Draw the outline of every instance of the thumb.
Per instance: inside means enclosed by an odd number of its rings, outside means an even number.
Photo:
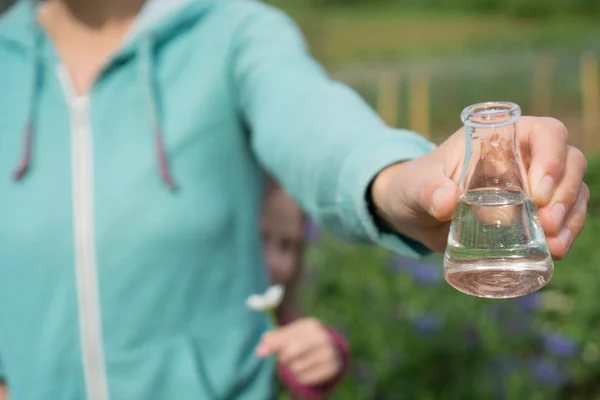
[[[419,206],[426,212],[436,219],[443,222],[448,221],[452,218],[457,202],[458,188],[455,182],[450,179],[441,171],[433,171],[422,176],[420,185],[418,185],[419,194],[418,198]]]

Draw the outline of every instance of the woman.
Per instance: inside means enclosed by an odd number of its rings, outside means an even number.
[[[459,131],[437,150],[417,134],[389,129],[353,92],[329,80],[309,56],[296,29],[283,14],[251,0],[51,0],[18,2],[0,21],[0,236],[0,361],[11,399],[269,399],[274,393],[272,379],[279,348],[268,343],[264,352],[276,356],[263,359],[254,354],[266,326],[264,317],[245,308],[246,297],[263,291],[268,283],[256,230],[263,192],[263,169],[271,173],[315,220],[347,239],[373,242],[416,257],[429,247],[438,251],[448,232],[446,223],[456,205],[456,171],[464,156],[463,132]],[[581,155],[568,151],[562,126],[550,121],[531,119],[522,123],[533,154],[531,173],[534,188],[546,173],[554,184],[536,198],[550,206],[540,212],[554,256],[562,257],[571,246],[558,235],[563,229],[571,240],[580,233],[586,202]],[[564,205],[564,222],[549,222],[550,209],[557,201]]]
[[[11,399],[115,398],[138,399],[268,399],[273,393],[274,357],[261,358],[254,355],[265,328],[264,319],[246,308],[245,299],[263,290],[268,281],[256,229],[263,192],[263,172],[265,168],[287,183],[314,215],[330,213],[331,209],[307,203],[329,202],[324,192],[309,182],[319,174],[323,183],[337,179],[341,165],[364,135],[351,125],[359,121],[383,136],[401,136],[401,152],[364,168],[375,174],[390,161],[429,152],[430,144],[417,135],[387,130],[357,96],[331,84],[304,51],[300,36],[286,17],[265,5],[250,1],[47,0],[38,4],[23,0],[6,13],[0,25],[0,169],[3,200],[0,254],[0,356]],[[327,119],[345,121],[332,131],[308,128],[294,103],[310,114],[333,106]],[[339,156],[324,159],[309,137],[331,142]],[[349,212],[326,225],[337,231],[349,231],[356,218]],[[306,102],[317,91],[332,98],[317,108]],[[351,123],[344,115],[348,111],[355,115]]]

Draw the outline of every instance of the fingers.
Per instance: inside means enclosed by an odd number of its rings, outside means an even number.
[[[568,146],[566,154],[566,159],[563,178],[559,183],[548,205],[540,209],[540,218],[546,232],[551,235],[558,234],[563,226],[566,218],[569,214],[575,203],[579,198],[585,172],[587,169],[587,162],[582,152],[574,147]]]
[[[281,328],[273,332],[268,332],[264,335],[256,350],[257,355],[262,358],[278,353],[280,361],[286,362],[305,353],[316,341],[317,343],[328,340],[327,332],[320,322],[312,318],[304,318]]]
[[[295,363],[290,364],[289,367],[298,382],[304,385],[314,385],[321,384],[333,378],[338,373],[340,363],[336,354],[332,351],[318,353],[314,353],[314,357],[306,358],[306,365],[304,368],[300,369],[293,364]]]
[[[531,155],[531,162],[529,170],[529,179],[531,183],[534,199],[539,206],[545,206],[551,201],[552,195],[558,183],[562,180],[567,153],[569,132],[563,123],[553,118],[539,118],[523,117],[519,125],[521,140]]]
[[[299,331],[294,335],[289,337],[289,342],[284,346],[279,354],[279,358],[280,362],[287,364],[291,366],[295,362],[313,358],[311,353],[317,352],[321,350],[329,344],[328,336],[325,333],[309,332],[305,334]]]
[[[559,121],[552,118],[531,118],[524,117],[520,125],[522,146],[531,153],[531,162],[528,173],[532,188],[534,198],[539,208],[540,219],[547,237],[549,249],[554,259],[562,259],[570,249],[574,240],[582,231],[587,213],[587,207],[589,200],[589,189],[582,181],[587,168],[587,163],[583,154],[578,150],[568,145],[568,129]]]
[[[281,329],[273,332],[268,332],[263,335],[259,344],[255,350],[257,357],[261,358],[265,358],[270,356],[275,353],[279,352],[284,342],[284,336]]]
[[[292,372],[297,380],[304,384],[320,383],[335,375],[339,368],[340,362],[336,348],[329,342],[325,342],[310,349],[301,356],[293,359],[285,363]]]
[[[298,381],[303,384],[315,384],[325,382],[336,374],[340,367],[340,361],[338,356],[337,349],[330,339],[329,334],[325,328],[316,320],[309,318],[293,323],[276,331],[265,334],[256,351],[257,355],[263,358],[277,352],[279,362],[287,366]]]
[[[587,185],[583,184],[580,189],[575,203],[566,218],[563,226],[557,235],[549,236],[547,239],[549,248],[552,255],[555,259],[559,260],[563,258],[571,248],[574,239],[580,234],[583,229],[587,213],[587,207],[590,195],[589,189]]]

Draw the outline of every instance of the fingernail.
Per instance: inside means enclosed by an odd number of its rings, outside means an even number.
[[[553,206],[551,213],[552,217],[557,225],[558,228],[562,225],[566,212],[564,205],[560,203],[557,203],[557,204]]]
[[[444,187],[440,187],[434,192],[431,205],[430,214],[434,216],[436,215],[436,209],[439,208],[441,199],[443,198],[447,189]]]
[[[565,228],[561,230],[559,234],[559,238],[565,247],[566,250],[570,249],[572,238],[570,230],[567,228]]]
[[[549,202],[552,196],[554,189],[555,184],[553,178],[549,176],[544,176],[546,177],[542,178],[537,187],[537,193],[541,200],[545,202]]]

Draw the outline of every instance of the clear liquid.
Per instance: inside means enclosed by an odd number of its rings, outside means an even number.
[[[496,189],[483,189],[466,192],[460,197],[451,227],[443,265],[445,278],[450,285],[462,292],[474,296],[490,298],[510,298],[525,295],[540,289],[548,283],[553,273],[553,264],[538,216],[536,207],[531,198],[522,192]]]

